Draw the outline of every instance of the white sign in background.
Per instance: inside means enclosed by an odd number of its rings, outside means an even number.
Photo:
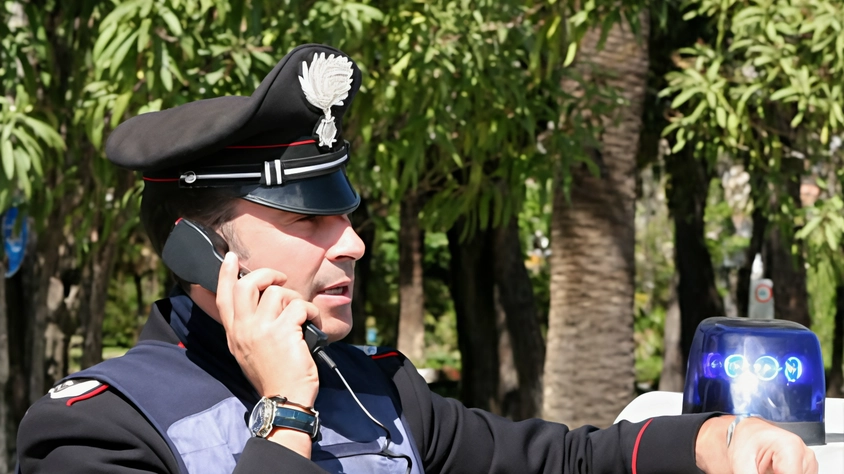
[[[774,319],[774,303],[773,282],[769,279],[751,279],[748,313],[748,318],[759,319]]]

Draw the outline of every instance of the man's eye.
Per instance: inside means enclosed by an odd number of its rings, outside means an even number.
[[[318,216],[314,215],[305,215],[298,219],[297,218],[297,222],[311,222],[316,220]]]

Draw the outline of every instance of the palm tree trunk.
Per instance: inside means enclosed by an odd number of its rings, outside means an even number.
[[[644,12],[641,17],[643,40],[635,36],[627,25],[616,25],[610,31],[603,50],[596,49],[601,31],[590,31],[583,40],[579,57],[592,59],[597,65],[615,76],[611,83],[629,102],[629,106],[620,106],[617,120],[606,119],[602,139],[603,153],[596,161],[603,173],[597,178],[584,168],[574,169],[569,204],[564,197],[560,180],[556,180],[551,227],[551,274],[549,324],[544,375],[543,415],[546,419],[565,422],[573,426],[589,423],[607,427],[633,396],[634,380],[633,307],[635,269],[634,254],[635,181],[636,163],[648,66],[647,40],[648,18]]]

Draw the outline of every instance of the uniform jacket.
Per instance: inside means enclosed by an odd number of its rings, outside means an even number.
[[[700,472],[695,465],[694,444],[700,426],[711,414],[655,418],[639,423],[622,422],[602,430],[587,426],[572,431],[563,425],[536,419],[516,422],[479,410],[466,408],[456,400],[443,398],[431,392],[412,364],[397,351],[378,351],[367,362],[373,378],[386,380],[404,423],[414,442],[425,473],[659,473]],[[22,420],[18,436],[18,460],[22,473],[179,473],[179,462],[162,436],[122,393],[104,384],[82,382],[86,390],[78,393],[79,383],[73,388],[59,387],[33,405]],[[157,302],[139,339],[186,346],[188,357],[201,369],[212,375],[248,407],[254,405],[259,398],[228,351],[223,328],[195,307],[187,309],[191,317],[178,318],[178,298]],[[269,472],[324,473],[317,464],[278,444],[259,438],[251,438],[245,443],[233,473]],[[178,385],[171,390],[179,393]]]

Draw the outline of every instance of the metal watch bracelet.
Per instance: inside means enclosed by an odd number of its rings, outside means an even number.
[[[731,443],[734,432],[738,424],[744,419],[752,417],[754,415],[741,414],[743,415],[737,415],[729,426],[727,431],[726,440],[727,448],[729,448]]]

